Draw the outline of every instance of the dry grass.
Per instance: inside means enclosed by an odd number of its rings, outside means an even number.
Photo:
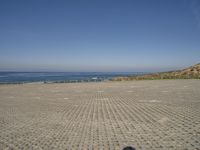
[[[200,79],[200,64],[196,64],[196,65],[190,67],[182,70],[174,71],[164,72],[148,74],[135,76],[123,77],[116,77],[111,80],[116,81],[123,81],[140,80],[147,80],[164,79]]]

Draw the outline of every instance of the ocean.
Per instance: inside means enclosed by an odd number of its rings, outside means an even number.
[[[131,72],[125,73],[127,72],[0,72],[0,84],[11,84],[30,83],[35,82],[52,83],[79,82],[98,82],[112,79],[114,77],[122,76],[126,76],[142,74],[142,73]]]

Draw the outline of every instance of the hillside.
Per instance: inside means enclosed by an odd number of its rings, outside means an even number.
[[[144,80],[148,79],[146,80],[153,79],[200,79],[200,63],[198,64],[197,64],[182,70],[173,71],[165,72],[154,73],[142,75],[135,76],[121,77],[117,77],[112,79],[112,81],[120,81],[137,80]]]

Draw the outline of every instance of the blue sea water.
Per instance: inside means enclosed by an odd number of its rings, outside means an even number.
[[[143,74],[141,73],[136,73],[112,72],[113,73],[109,72],[0,72],[0,84],[18,83],[22,83],[41,82],[48,83],[61,82],[59,83],[66,82],[83,82],[100,81],[109,80],[113,78],[113,77],[122,76],[127,76],[139,74]]]

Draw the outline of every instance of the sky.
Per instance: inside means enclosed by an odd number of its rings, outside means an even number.
[[[162,71],[180,69],[200,62],[200,0],[0,0],[0,71],[90,71],[94,72],[98,71],[105,72],[109,71],[122,72],[135,72]]]

